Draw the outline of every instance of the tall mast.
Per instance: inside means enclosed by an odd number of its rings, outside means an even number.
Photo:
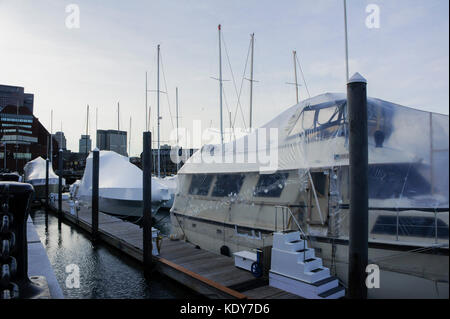
[[[296,51],[294,49],[293,54],[294,70],[295,77],[295,81],[296,97],[296,102],[298,105],[299,101],[298,86],[297,73],[296,56]]]
[[[343,0],[344,4],[344,17],[345,35],[345,50],[346,68],[346,83],[347,83],[349,79],[349,75],[348,58],[348,46],[347,27],[347,11],[346,0]]]
[[[128,149],[129,153],[129,157],[131,154],[131,134],[132,122],[132,118],[130,115],[129,131],[129,145]]]
[[[52,144],[53,138],[53,110],[51,110],[51,126],[50,143],[50,162],[52,162],[53,154],[53,142]]]
[[[178,127],[179,129],[178,120],[178,87],[176,87],[176,135],[177,133],[176,141],[177,147],[179,142],[178,137]]]
[[[253,88],[253,67],[254,47],[254,33],[252,33],[251,36],[251,56],[250,75],[250,105],[249,124],[249,128],[251,131],[252,127],[252,112]]]
[[[63,146],[62,143],[63,132],[62,129],[62,120],[61,122],[61,127],[60,132],[61,130],[60,139],[60,149],[64,148],[61,146]]]
[[[221,141],[221,145],[223,145],[223,123],[222,104],[223,85],[222,80],[222,65],[221,46],[221,26],[219,23],[218,27],[219,41],[219,76],[220,96],[220,127]]]
[[[148,92],[147,75],[147,70],[145,73],[145,131],[149,130],[148,129],[148,96]]]
[[[86,135],[85,148],[86,152],[84,153],[88,154],[88,133],[89,117],[89,103],[87,106],[87,114],[86,131]]]
[[[120,131],[120,105],[118,100],[117,108],[118,124],[118,131]]]
[[[158,43],[157,50],[157,139],[158,157],[157,161],[158,161],[157,165],[158,171],[158,177],[160,177],[160,93],[159,74],[160,54],[160,46]]]
[[[231,127],[232,129],[231,111],[229,111],[229,128],[230,126],[229,135],[230,133],[229,138],[230,143],[232,139],[232,131]]]
[[[179,145],[178,128],[179,128],[178,119],[179,115],[178,114],[178,87],[176,87],[176,136],[177,154],[177,172],[178,174],[179,166],[179,153],[178,149]]]

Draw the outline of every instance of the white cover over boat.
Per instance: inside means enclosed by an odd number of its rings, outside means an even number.
[[[46,184],[46,160],[41,157],[38,157],[33,160],[25,164],[24,169],[24,176],[25,182],[32,184],[34,186],[41,186]],[[49,183],[50,185],[54,184],[58,184],[58,176],[54,173],[51,163],[49,166]],[[64,185],[64,179],[63,182]]]
[[[142,199],[143,191],[142,187],[143,179],[142,170],[133,164],[130,163],[128,157],[123,156],[112,151],[100,151],[99,158],[99,210],[105,212],[118,215],[137,216],[142,216]],[[82,200],[90,200],[92,195],[92,175],[93,165],[92,161],[93,155],[92,151],[87,158],[86,167],[77,192],[77,197]],[[161,202],[170,200],[168,188],[158,182],[156,178],[152,178],[152,203]]]
[[[169,176],[162,178],[158,179],[159,182],[168,188],[170,199],[162,205],[162,207],[171,208],[173,204],[174,198],[177,191],[178,183],[178,179],[177,175],[173,176]]]

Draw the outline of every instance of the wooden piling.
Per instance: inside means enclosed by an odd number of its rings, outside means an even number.
[[[98,238],[98,226],[99,206],[98,208],[99,200],[99,151],[96,147],[93,152],[93,156],[92,187],[92,241],[96,241]],[[87,163],[87,158],[86,161]]]
[[[366,269],[368,262],[368,138],[367,115],[367,82],[360,74],[356,73],[347,83],[347,100],[349,131],[349,160],[350,182],[350,213],[349,246],[348,292],[349,298],[362,299],[367,299],[367,288],[365,284],[366,274]]]
[[[147,280],[149,280],[151,276],[152,267],[152,238],[151,193],[151,170],[152,166],[151,141],[151,132],[143,132],[143,156],[142,160],[143,168],[143,243],[144,275]]]

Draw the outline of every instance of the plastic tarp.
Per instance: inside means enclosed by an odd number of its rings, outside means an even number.
[[[46,160],[41,157],[38,157],[26,163],[24,167],[24,176],[25,182],[29,183],[35,186],[44,185],[46,184]],[[49,184],[59,184],[59,178],[54,172],[51,163],[49,163]],[[63,182],[64,185],[64,179]]]
[[[276,172],[294,170],[308,182],[312,178],[308,171],[325,168],[348,169],[348,124],[346,118],[346,94],[326,93],[306,100],[288,109],[271,121],[244,137],[223,145],[223,152],[221,145],[205,145],[190,158],[179,172],[180,177],[185,174],[216,174],[247,173],[272,174]],[[449,153],[449,116],[417,110],[375,98],[368,97],[369,169],[369,195],[372,207],[413,207],[448,208],[449,196],[448,171]],[[334,193],[340,193],[343,189],[335,189]],[[342,184],[336,183],[335,187],[342,188]],[[280,187],[277,180],[273,187]]]
[[[140,168],[129,162],[128,157],[123,156],[112,151],[100,151],[99,156],[99,197],[122,200],[142,201],[142,197],[143,191],[142,187],[143,183],[143,173]],[[85,170],[77,191],[77,197],[81,199],[87,198],[91,198],[92,194],[92,189],[93,153],[91,152],[88,157]],[[151,191],[152,197],[152,202],[165,201],[170,199],[168,188],[159,182],[152,176],[152,187]]]

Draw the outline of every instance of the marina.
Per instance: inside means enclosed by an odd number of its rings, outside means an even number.
[[[236,268],[233,261],[224,256],[216,255],[201,249],[197,249],[194,245],[180,241],[171,241],[166,236],[161,243],[161,254],[155,259],[157,271],[185,285],[191,289],[209,298],[235,298],[239,299],[252,298],[298,298],[298,297],[275,288],[271,288],[262,280],[255,279],[250,273]],[[99,238],[104,242],[119,250],[129,256],[139,261],[143,262],[143,240],[142,229],[136,225],[103,213],[99,213]],[[89,209],[83,208],[75,215],[70,214],[70,208],[68,203],[63,203],[63,218],[87,232],[88,234],[92,232],[92,215]],[[52,208],[53,212],[57,212],[57,208],[53,203]],[[209,261],[205,268],[205,261]]]
[[[448,2],[437,0],[431,4],[408,1],[363,3],[358,1],[334,0],[238,3],[164,1],[98,4],[83,0],[69,5],[43,0],[44,11],[38,8],[33,16],[29,2],[0,2],[0,28],[11,31],[1,45],[0,86],[0,308],[11,299],[59,300],[64,299],[155,300],[145,313],[162,310],[165,316],[277,316],[275,305],[287,305],[302,316],[304,309],[322,311],[321,307],[302,307],[310,300],[346,304],[346,300],[427,299],[449,300],[449,208],[448,19]],[[420,28],[410,19],[417,14],[421,19]],[[134,307],[122,307],[131,313]]]

